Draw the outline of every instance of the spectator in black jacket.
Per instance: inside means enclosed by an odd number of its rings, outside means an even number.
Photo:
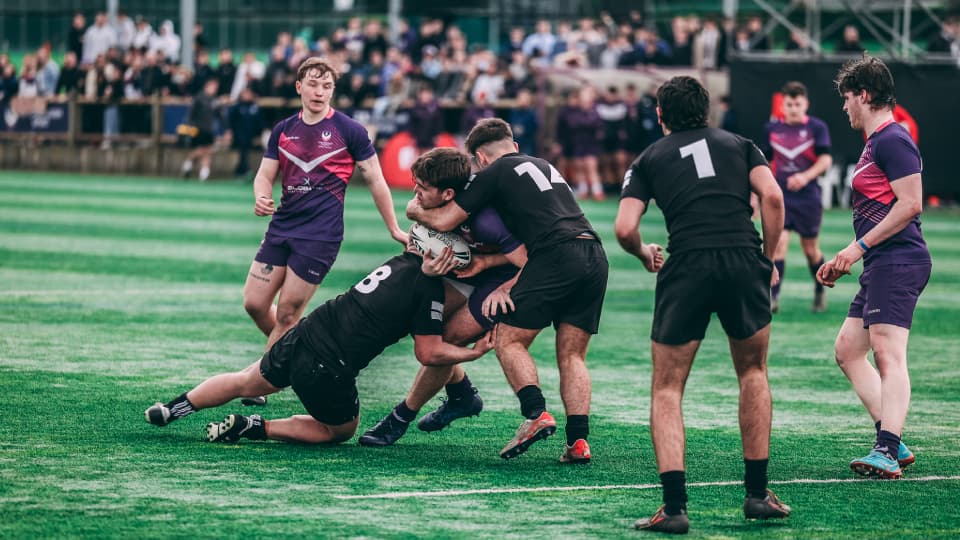
[[[238,152],[238,161],[234,172],[236,176],[241,177],[249,173],[248,153],[257,137],[263,130],[265,126],[263,118],[254,93],[250,88],[245,88],[241,92],[237,103],[230,108],[228,115],[228,123],[233,146]]]

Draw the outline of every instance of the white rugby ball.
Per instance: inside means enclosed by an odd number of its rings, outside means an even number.
[[[417,250],[422,254],[429,253],[432,258],[438,256],[444,248],[449,247],[453,250],[456,269],[465,267],[471,262],[471,253],[468,245],[460,235],[452,232],[438,232],[419,223],[415,223],[410,232],[410,238]]]

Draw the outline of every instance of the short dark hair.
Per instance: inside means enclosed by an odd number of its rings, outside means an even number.
[[[464,153],[454,148],[434,148],[419,156],[411,166],[411,174],[425,184],[436,187],[441,190],[452,189],[457,192],[463,189],[471,174],[471,169],[469,159]]]
[[[797,81],[789,81],[782,87],[781,92],[785,97],[797,98],[801,96],[806,97],[808,94],[806,86],[802,83]]]
[[[318,57],[310,57],[303,61],[300,65],[297,72],[297,81],[302,81],[308,76],[311,71],[317,71],[316,77],[322,78],[326,73],[330,73],[334,81],[339,80],[339,72],[324,60]]]
[[[675,76],[665,83],[657,91],[657,98],[661,121],[671,132],[707,127],[707,120],[709,112],[709,93],[697,79],[687,76]]]
[[[896,104],[893,76],[887,66],[879,59],[865,54],[862,58],[849,61],[844,64],[839,71],[835,81],[838,91],[842,95],[847,92],[857,94],[864,89],[870,97],[870,104],[872,109],[888,108],[893,109]]]
[[[477,149],[489,143],[496,142],[503,140],[514,141],[511,126],[505,121],[499,118],[488,118],[478,121],[470,131],[466,139],[465,146],[468,153],[472,155],[476,153]]]

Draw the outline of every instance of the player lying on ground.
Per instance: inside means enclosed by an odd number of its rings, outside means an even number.
[[[453,273],[455,260],[451,249],[434,259],[425,256],[424,272],[429,275],[444,276],[446,307],[444,331],[444,342],[465,346],[493,328],[495,315],[513,309],[509,293],[527,259],[525,246],[512,236],[495,210],[488,207],[476,213],[455,230],[467,243],[471,252],[470,265]],[[457,419],[478,415],[483,407],[483,401],[460,365],[444,366],[421,366],[406,397],[378,423],[359,438],[359,444],[369,446],[389,446],[402,437],[420,409],[445,386],[448,398],[440,407],[421,418],[417,428],[429,432],[441,430]],[[423,208],[435,208],[449,203],[464,186],[471,175],[469,157],[453,148],[436,148],[420,156],[411,167],[415,185],[415,198]]]
[[[359,420],[359,404],[356,375],[386,348],[408,334],[413,335],[415,356],[423,365],[443,365],[474,360],[492,348],[492,336],[482,339],[471,349],[442,342],[444,295],[442,282],[421,272],[422,258],[410,246],[405,253],[389,259],[348,291],[318,307],[276,342],[260,359],[241,371],[213,376],[189,391],[164,404],[158,402],[145,411],[146,421],[161,427],[201,409],[219,406],[241,396],[272,394],[288,386],[292,387],[309,414],[267,421],[256,415],[230,414],[222,422],[207,424],[207,440],[211,442],[237,442],[240,438],[278,440],[308,443],[342,442],[354,436]]]

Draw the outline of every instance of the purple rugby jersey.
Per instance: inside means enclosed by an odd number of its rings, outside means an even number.
[[[278,236],[336,242],[343,240],[343,215],[345,190],[357,162],[366,160],[375,155],[375,151],[364,127],[347,116],[331,108],[326,117],[315,125],[304,124],[301,111],[279,122],[273,130],[263,157],[278,160],[282,182],[282,195],[279,207],[272,218],[267,232]]]
[[[907,131],[900,125],[891,120],[878,128],[868,139],[856,167],[853,178],[853,221],[856,237],[861,238],[888,215],[896,199],[890,183],[910,175],[920,173],[922,169],[921,157],[917,148]],[[931,260],[929,252],[922,236],[919,217],[915,217],[905,228],[885,241],[871,248],[864,256],[864,265],[913,264],[929,264]]]
[[[807,198],[820,200],[820,186],[816,180],[810,182],[798,192],[792,192],[787,189],[787,178],[794,174],[809,169],[816,161],[820,154],[830,152],[831,142],[828,128],[822,120],[808,116],[804,122],[793,125],[780,121],[769,122],[765,127],[766,133],[765,141],[772,152],[771,167],[788,203],[794,198]]]

